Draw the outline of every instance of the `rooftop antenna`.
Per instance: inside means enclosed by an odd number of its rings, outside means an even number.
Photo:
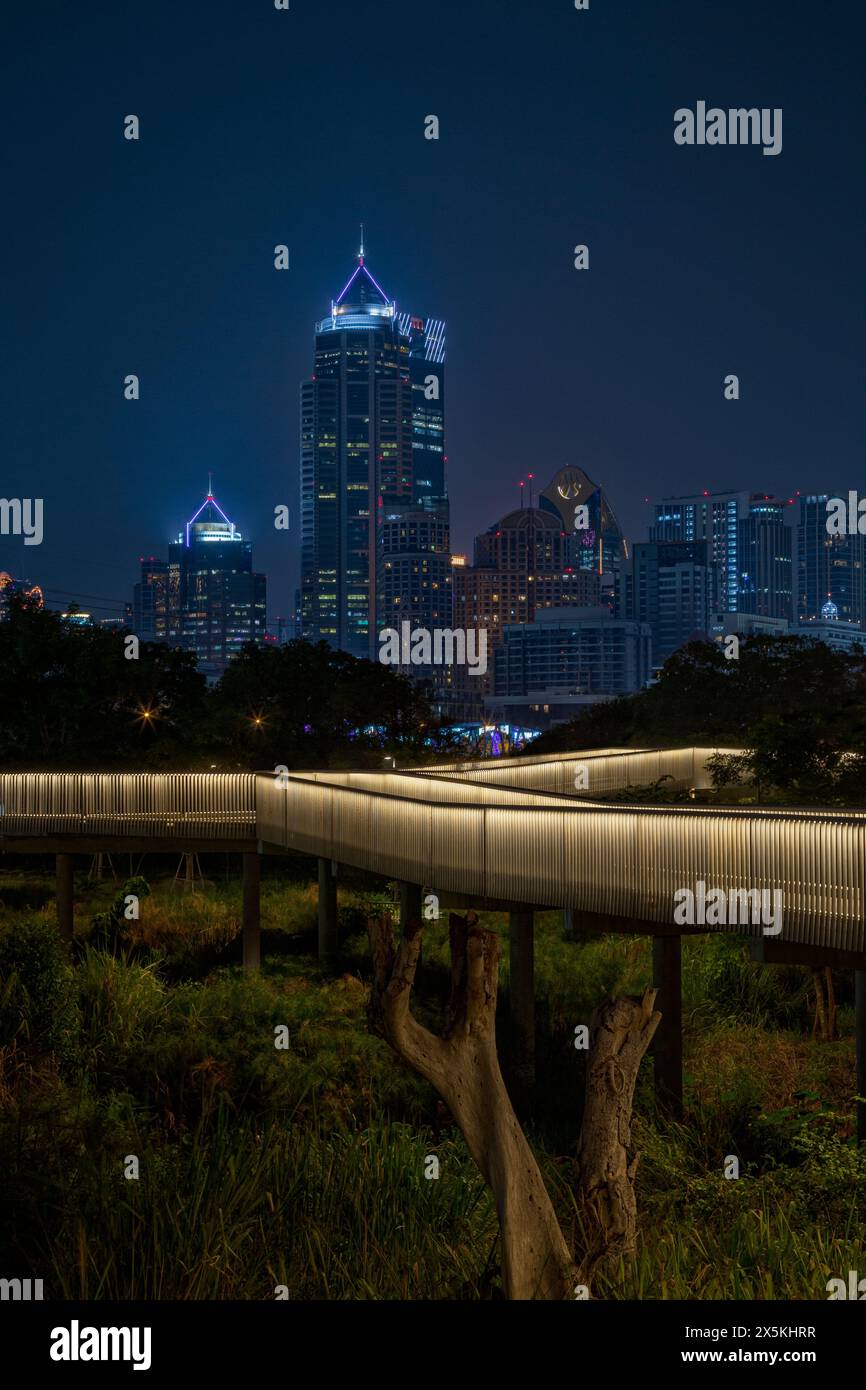
[[[208,472],[208,498],[213,498],[212,479],[212,472]]]
[[[533,488],[532,481],[534,478],[534,473],[529,472],[528,477],[530,481],[530,499],[529,504],[531,510],[533,507]]]
[[[360,223],[361,236],[359,258],[360,265],[363,265],[364,259],[364,224]]]
[[[521,510],[525,509],[524,508],[524,493],[525,483],[522,479],[519,484],[520,490],[520,496]]]

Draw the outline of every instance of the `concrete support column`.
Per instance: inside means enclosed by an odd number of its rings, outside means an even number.
[[[318,858],[318,952],[319,962],[330,963],[336,958],[338,949],[337,911],[337,882],[335,872],[336,867],[330,859]]]
[[[653,937],[653,983],[658,993],[654,1006],[663,1014],[651,1047],[654,1059],[656,1097],[659,1105],[677,1119],[683,1112],[681,936],[677,934]]]
[[[243,967],[245,971],[259,970],[261,960],[260,887],[260,876],[261,862],[259,852],[244,852],[243,857],[243,886],[242,931]]]
[[[59,852],[56,856],[56,893],[58,925],[61,937],[68,942],[72,942],[73,935],[73,855]]]
[[[520,1099],[525,1101],[531,1096],[535,1082],[535,1001],[534,978],[534,912],[521,909],[509,913],[509,1001],[512,1067]]]
[[[866,970],[857,969],[855,973],[855,1019],[857,1096],[866,1097]],[[857,1143],[866,1143],[866,1099],[862,1099],[857,1102]]]

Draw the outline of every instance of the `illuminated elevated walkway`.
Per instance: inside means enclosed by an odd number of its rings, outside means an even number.
[[[668,775],[676,786],[706,787],[709,749],[606,751],[448,766],[387,773],[207,774],[0,773],[0,851],[86,853],[115,849],[264,852],[295,851],[355,867],[470,903],[532,909],[563,908],[594,918],[598,930],[672,930],[675,891],[704,882],[708,889],[782,891],[782,927],[773,940],[865,957],[866,812],[613,804],[591,799],[627,786],[643,786]],[[727,924],[701,928],[764,934],[760,926]]]
[[[337,950],[336,867],[345,864],[400,882],[402,920],[420,917],[423,890],[447,905],[500,908],[510,913],[509,1004],[518,1052],[531,1076],[534,1044],[533,914],[540,909],[565,908],[579,930],[622,931],[653,936],[653,975],[663,1019],[653,1044],[657,1093],[676,1111],[682,1104],[681,935],[685,932],[725,931],[749,934],[759,960],[854,967],[859,1095],[866,1089],[866,812],[799,809],[718,808],[602,801],[604,794],[669,778],[675,787],[708,787],[706,764],[714,749],[674,750],[599,750],[564,756],[453,764],[396,772],[209,774],[0,773],[0,852],[56,854],[58,922],[67,939],[73,931],[73,855],[106,851],[241,852],[243,860],[243,960],[248,969],[260,962],[259,882],[261,854],[303,853],[319,859],[319,956],[330,960]],[[689,888],[698,897],[700,883],[709,891],[780,894],[781,914],[770,933],[761,919],[681,924],[673,916],[677,893]],[[866,1141],[866,1104],[859,1104],[858,1137]]]

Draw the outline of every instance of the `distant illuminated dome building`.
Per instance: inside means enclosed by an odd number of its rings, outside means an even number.
[[[421,510],[437,514],[427,532],[436,553],[448,521],[445,477],[444,396],[445,323],[399,312],[366,265],[362,244],[352,275],[331,306],[331,313],[316,325],[313,377],[301,387],[301,600],[303,636],[366,657],[378,654],[377,632],[392,614],[394,593],[384,571],[392,540],[405,555],[399,517]],[[409,519],[415,541],[424,545],[424,527]]]
[[[628,548],[611,505],[602,487],[591,480],[583,469],[573,465],[561,468],[547,488],[540,493],[538,505],[541,509],[557,516],[568,539],[570,563],[580,570],[595,572],[600,577],[602,591],[611,596],[621,564],[628,556]],[[576,522],[587,519],[589,525],[577,527]],[[587,514],[577,511],[586,506]]]
[[[167,563],[151,557],[142,561],[142,576],[134,591],[134,629],[143,640],[161,640],[195,653],[200,669],[213,679],[223,672],[229,660],[248,642],[263,642],[266,632],[266,577],[252,570],[252,547],[215,500],[210,480],[207,496],[168,549]]]

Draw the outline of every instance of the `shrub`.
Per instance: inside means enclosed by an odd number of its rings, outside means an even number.
[[[76,1001],[74,981],[66,950],[54,924],[43,918],[36,917],[8,926],[0,934],[0,1043],[5,1044],[15,1039],[31,1050],[54,1053],[61,1065],[68,1066],[77,1056],[80,1020]]]

